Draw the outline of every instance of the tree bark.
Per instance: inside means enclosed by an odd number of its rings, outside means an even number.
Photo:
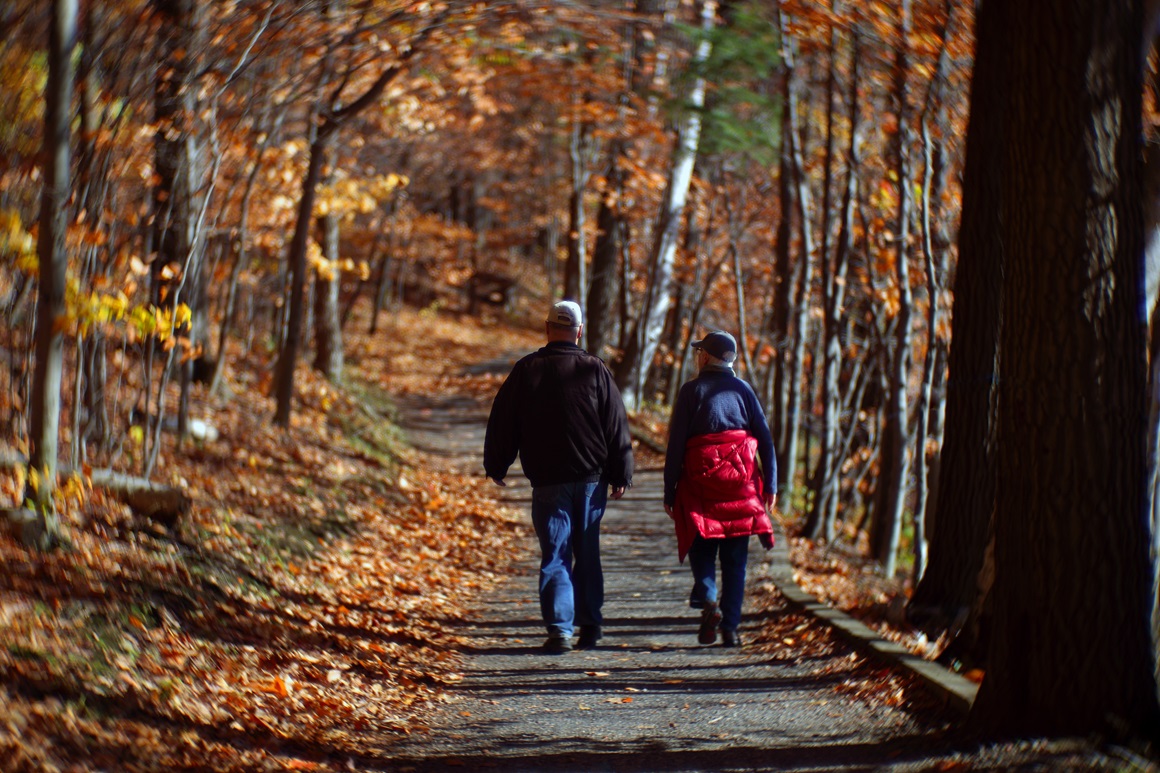
[[[768,380],[771,388],[768,410],[778,458],[778,491],[784,502],[789,500],[786,490],[792,483],[786,476],[789,458],[795,451],[793,438],[788,437],[788,413],[789,391],[791,303],[793,283],[791,261],[791,250],[794,210],[796,205],[793,182],[794,173],[791,117],[796,111],[796,87],[794,83],[794,40],[784,36],[782,99],[785,107],[782,113],[778,175],[777,183],[780,214],[774,237],[774,295],[770,317],[770,339],[773,350],[769,366],[774,372]],[[787,24],[780,13],[782,35],[787,36]]]
[[[808,214],[811,210],[809,181],[805,167],[801,128],[797,111],[797,105],[795,101],[786,106],[790,123],[789,139],[800,237],[801,250],[794,272],[793,296],[791,302],[792,334],[784,385],[787,394],[786,403],[784,436],[785,458],[785,493],[787,500],[794,488],[799,460],[798,446],[802,422],[803,381],[806,349],[810,338],[810,314],[815,248]]]
[[[567,241],[568,255],[565,272],[564,298],[583,303],[586,298],[588,283],[587,271],[586,214],[584,203],[584,195],[589,176],[588,161],[589,130],[582,116],[582,98],[577,98],[574,105],[569,148],[570,154],[571,190],[569,205],[569,229]]]
[[[614,310],[617,296],[618,260],[624,235],[623,217],[620,212],[620,202],[623,192],[625,174],[621,164],[625,151],[623,139],[611,144],[609,152],[609,166],[597,218],[597,230],[592,259],[591,283],[588,288],[586,333],[588,350],[599,357],[607,358],[613,345]]]
[[[314,334],[315,348],[314,369],[323,374],[328,381],[336,384],[341,381],[344,361],[343,340],[340,312],[341,269],[339,265],[340,235],[338,215],[331,211],[317,218],[318,235],[321,241],[323,259],[329,263],[325,271],[316,271],[314,285]],[[334,149],[332,144],[329,148],[324,165],[329,168],[328,176],[333,177]]]
[[[943,117],[938,123],[945,128],[945,110],[941,107],[943,85],[949,73],[950,60],[947,44],[955,10],[951,0],[945,0],[946,18],[940,35],[941,41],[938,63],[929,88],[920,120],[923,155],[923,176],[921,210],[921,234],[928,302],[926,318],[926,348],[917,417],[915,452],[914,560],[913,576],[916,583],[921,580],[927,561],[927,518],[930,484],[936,481],[941,424],[935,418],[941,415],[941,402],[936,406],[935,388],[945,367],[944,355],[945,344],[938,332],[940,321],[940,299],[946,260],[945,239],[938,223],[941,219],[941,202],[946,183],[945,150],[942,140],[935,140],[930,130],[931,112]],[[937,247],[941,259],[936,260],[936,230],[939,236]]]
[[[294,381],[293,377],[303,324],[303,300],[305,285],[307,247],[317,186],[320,181],[329,134],[315,138],[310,146],[308,165],[303,180],[294,233],[287,254],[287,267],[290,283],[289,306],[281,350],[276,364],[275,377],[276,410],[273,423],[288,428],[291,416]]]
[[[910,136],[907,80],[910,67],[909,38],[911,31],[911,0],[902,0],[899,12],[897,49],[894,67],[894,85],[898,128],[896,134],[894,151],[898,181],[897,253],[895,263],[895,278],[898,295],[898,309],[893,346],[890,352],[890,373],[885,418],[883,453],[878,482],[878,492],[872,541],[875,558],[881,563],[884,576],[894,577],[904,509],[909,486],[908,387],[912,339],[913,298],[910,286],[909,257],[909,242],[912,199],[909,140]]]
[[[1142,313],[1143,236],[1139,163],[1141,148],[1140,4],[1129,0],[1033,1],[1007,4],[1009,37],[980,38],[979,47],[1005,44],[1010,56],[1005,169],[1000,207],[1005,253],[998,434],[1004,462],[998,467],[995,527],[994,627],[986,676],[971,714],[972,723],[988,734],[1031,736],[1085,735],[1110,731],[1121,737],[1160,738],[1160,719],[1150,627],[1152,566],[1145,513],[1146,347]]]
[[[977,37],[988,42],[977,49],[972,79],[963,182],[963,201],[959,234],[959,254],[953,285],[954,295],[945,416],[946,425],[940,465],[955,472],[941,482],[935,500],[929,547],[929,564],[908,606],[908,617],[934,636],[963,622],[974,600],[994,503],[994,479],[997,456],[994,433],[1004,247],[1000,237],[999,202],[1002,171],[999,156],[1004,146],[1003,112],[1007,82],[1004,44],[1000,40],[1007,24],[997,0],[985,0],[976,18]]]
[[[76,44],[77,0],[53,0],[50,25],[43,150],[45,167],[45,183],[42,191],[38,248],[39,263],[36,341],[36,362],[30,404],[30,475],[25,497],[35,505],[34,534],[25,529],[26,538],[46,548],[55,542],[58,528],[53,503],[56,476],[63,359],[63,330],[67,269],[65,238],[70,180],[71,101],[74,75],[73,54]]]

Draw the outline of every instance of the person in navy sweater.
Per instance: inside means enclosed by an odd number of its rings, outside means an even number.
[[[744,597],[749,538],[757,534],[767,550],[773,546],[773,529],[769,514],[776,503],[776,461],[771,434],[763,410],[751,386],[732,372],[738,349],[732,334],[715,330],[691,345],[697,350],[698,376],[682,386],[672,412],[664,475],[664,509],[675,522],[680,562],[688,555],[694,579],[689,606],[702,610],[698,641],[703,644],[715,643],[719,627],[724,647],[742,644],[738,631]],[[716,566],[719,557],[721,566],[721,592],[718,598]]]

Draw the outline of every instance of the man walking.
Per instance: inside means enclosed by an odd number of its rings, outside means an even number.
[[[485,436],[484,463],[486,474],[500,486],[517,455],[532,486],[532,519],[541,549],[539,588],[541,612],[548,634],[543,650],[554,655],[571,650],[575,625],[579,625],[579,648],[593,647],[601,639],[603,579],[599,548],[599,528],[611,487],[611,497],[618,500],[631,484],[633,461],[630,436],[622,399],[604,362],[578,347],[583,323],[580,306],[569,300],[553,304],[545,324],[547,345],[517,362],[494,399]]]

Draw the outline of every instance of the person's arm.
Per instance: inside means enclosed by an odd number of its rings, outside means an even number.
[[[693,397],[693,382],[689,382],[681,387],[670,418],[669,435],[666,451],[664,474],[664,503],[666,511],[671,515],[672,506],[675,501],[676,490],[682,471]]]
[[[484,464],[485,474],[501,486],[508,470],[518,454],[519,438],[519,424],[518,407],[520,403],[519,393],[520,369],[518,362],[516,367],[500,387],[493,401],[488,420],[484,444]]]
[[[777,460],[769,425],[758,399],[750,386],[746,383],[747,409],[750,418],[747,430],[757,441],[758,456],[761,463],[764,492],[763,498],[766,505],[772,508],[776,504],[777,482]]]
[[[634,462],[629,424],[622,397],[608,368],[602,365],[600,370],[601,388],[603,394],[604,434],[606,445],[606,454],[605,471],[612,488],[611,497],[618,500],[631,485],[634,468]]]

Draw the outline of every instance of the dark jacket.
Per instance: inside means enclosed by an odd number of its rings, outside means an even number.
[[[628,487],[631,483],[633,464],[630,433],[622,399],[604,362],[572,343],[553,342],[518,361],[496,395],[490,413],[484,447],[484,465],[487,476],[502,481],[518,453],[523,470],[533,487],[604,479],[613,487]]]

